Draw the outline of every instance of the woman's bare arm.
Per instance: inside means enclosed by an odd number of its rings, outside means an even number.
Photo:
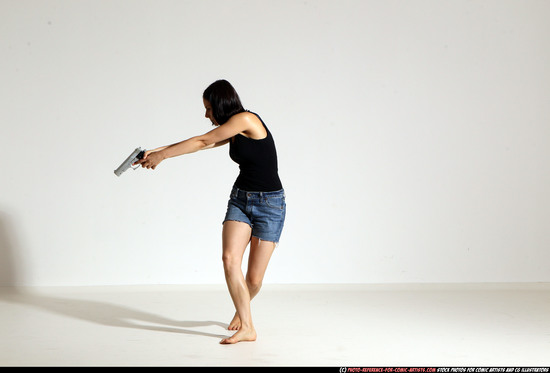
[[[228,143],[231,138],[240,133],[248,131],[254,124],[253,120],[248,113],[241,113],[233,116],[224,124],[203,135],[193,137],[188,139],[171,145],[160,147],[151,151],[146,152],[144,158],[135,163],[143,165],[142,167],[154,169],[165,159],[196,152],[200,150],[211,149]]]

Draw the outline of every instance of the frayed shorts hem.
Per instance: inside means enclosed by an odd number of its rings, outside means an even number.
[[[279,238],[275,238],[275,237],[267,235],[264,235],[260,233],[254,233],[250,236],[256,238],[257,238],[261,241],[271,242],[277,245],[279,244]],[[253,227],[250,223],[243,221],[231,219],[225,219],[222,224],[224,224],[229,221],[237,222],[247,224],[252,229]]]

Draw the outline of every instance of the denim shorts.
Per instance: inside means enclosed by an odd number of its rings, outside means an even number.
[[[271,192],[249,192],[233,187],[228,204],[227,210],[224,221],[235,221],[247,223],[252,229],[252,236],[267,241],[278,243],[283,229],[286,213],[286,208],[285,193],[283,189]]]

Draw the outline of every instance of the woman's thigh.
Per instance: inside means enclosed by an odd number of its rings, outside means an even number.
[[[276,246],[276,242],[262,240],[256,237],[252,237],[251,242],[249,255],[247,276],[251,280],[256,282],[260,282],[263,280],[268,264]]]
[[[250,241],[252,228],[246,223],[235,221],[227,221],[223,224],[222,237],[223,261],[225,262],[230,260],[235,261],[242,262],[242,258],[247,246]]]

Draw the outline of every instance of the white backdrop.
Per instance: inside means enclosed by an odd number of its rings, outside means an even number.
[[[131,170],[117,178],[112,172],[136,146],[152,148],[200,134],[212,129],[203,115],[202,90],[213,81],[223,77],[234,84],[246,108],[258,112],[274,134],[279,154],[280,174],[287,193],[288,212],[285,231],[266,275],[265,283],[501,282],[550,281],[550,167],[550,1],[515,1],[219,0],[0,0],[0,147],[2,154],[0,193],[0,280],[3,285],[70,285],[224,283],[221,256],[221,224],[229,192],[238,170],[225,147],[165,161],[156,171]]]

